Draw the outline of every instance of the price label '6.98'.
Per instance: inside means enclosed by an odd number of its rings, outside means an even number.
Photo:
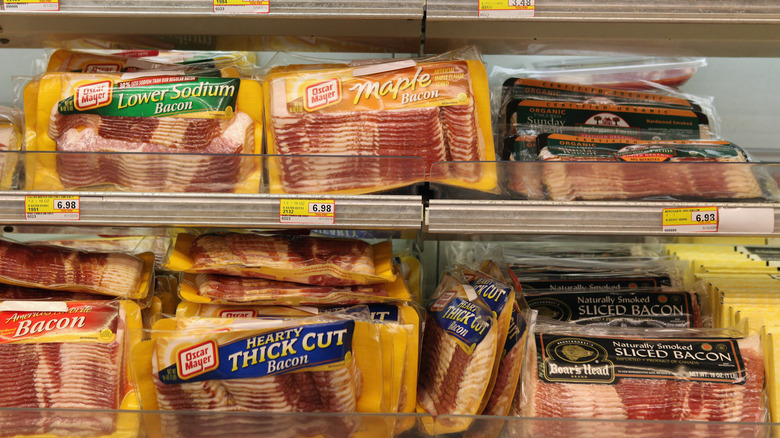
[[[280,223],[287,224],[335,225],[335,200],[290,199],[280,199]]]

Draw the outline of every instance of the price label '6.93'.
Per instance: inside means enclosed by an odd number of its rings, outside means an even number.
[[[663,231],[667,233],[715,232],[718,231],[719,222],[718,207],[693,207],[691,208],[669,208],[663,210]]]

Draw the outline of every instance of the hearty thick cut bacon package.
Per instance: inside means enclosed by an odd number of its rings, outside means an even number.
[[[367,311],[349,315],[324,315],[303,319],[274,319],[176,318],[158,321],[151,332],[151,340],[143,342],[133,350],[133,369],[141,407],[147,410],[212,410],[234,412],[328,412],[341,413],[364,412],[377,413],[387,408],[383,403],[382,364],[383,346],[378,328],[368,319]],[[358,418],[337,417],[309,422],[292,417],[269,429],[254,429],[270,433],[294,431],[302,436],[321,434],[331,437],[349,436],[360,426]],[[170,418],[163,416],[160,432],[167,436],[207,436],[209,428],[198,429],[195,425],[205,426],[201,420],[180,417]],[[240,422],[227,428],[237,434],[249,433]]]
[[[418,410],[434,416],[453,415],[479,415],[485,406],[497,374],[499,345],[504,339],[499,340],[499,327],[493,311],[489,308],[471,285],[458,272],[445,272],[434,297],[428,302],[418,385]],[[428,432],[444,433],[465,432],[473,422],[472,417],[450,417],[422,421]]]
[[[366,66],[272,73],[264,80],[268,153],[286,156],[313,155],[345,156],[396,156],[421,157],[424,161],[424,174],[429,176],[433,163],[440,161],[490,161],[495,160],[491,128],[487,76],[477,53],[469,53],[473,58],[458,60],[405,60]],[[420,181],[423,175],[410,172],[410,165],[400,160],[355,169],[351,161],[329,159],[281,159],[270,168],[271,191],[293,193],[330,192],[356,193],[386,190]],[[494,190],[496,182],[494,171],[466,171],[459,174],[437,176],[447,182],[481,190]]]
[[[258,192],[260,183],[260,169],[254,158],[245,155],[261,153],[262,115],[262,91],[259,82],[244,79],[140,72],[128,74],[47,73],[25,87],[25,113],[34,120],[27,122],[27,150],[59,152],[55,154],[41,154],[28,163],[28,189],[51,190],[104,186],[130,190],[172,192],[200,191],[211,192]]]
[[[741,329],[637,329],[585,328],[551,323],[539,323],[533,336],[532,351],[519,400],[519,414],[526,417],[631,420],[761,422],[766,419],[763,355],[758,335],[743,337]],[[582,423],[576,433],[597,432],[599,436],[625,436],[634,432],[634,426],[626,423]],[[542,427],[547,436],[565,436],[551,424],[535,423],[531,427]],[[706,429],[697,431],[697,426],[690,429],[694,436],[709,436]],[[574,432],[569,427],[567,436]]]
[[[390,242],[383,242],[373,245],[358,239],[325,238],[305,236],[267,236],[250,233],[218,233],[195,236],[190,234],[179,234],[164,267],[176,271],[219,274],[268,279],[314,285],[329,286],[358,285],[392,282],[396,279],[392,264],[392,247]]]
[[[124,253],[78,251],[59,247],[42,245],[29,245],[0,240],[0,283],[55,291],[84,292],[123,298],[139,299],[146,297],[151,287],[154,258],[154,253],[146,253],[136,256]]]
[[[3,371],[0,381],[0,408],[105,409],[132,408],[136,403],[126,368],[128,350],[140,340],[141,332],[140,309],[132,301],[57,301],[35,302],[5,301],[0,304],[0,361]],[[114,414],[103,414],[92,417],[83,415],[76,421],[65,413],[38,414],[33,412],[22,412],[14,423],[5,415],[0,416],[4,434],[14,432],[24,435],[33,430],[46,434],[69,436],[91,430],[95,436],[111,435],[128,425],[120,423],[120,417]]]

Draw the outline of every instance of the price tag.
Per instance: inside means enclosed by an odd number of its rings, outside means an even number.
[[[514,18],[530,17],[534,17],[535,13],[535,0],[478,0],[478,17],[485,17]]]
[[[324,225],[330,225],[335,224],[335,200],[287,199],[280,199],[280,223],[287,224],[301,224]]]
[[[25,218],[29,221],[67,221],[80,220],[80,201],[79,196],[25,196]]]
[[[718,207],[696,207],[692,208],[671,208],[663,209],[663,232],[674,233],[717,232],[719,222]]]
[[[213,11],[216,13],[226,13],[230,14],[235,13],[252,13],[267,14],[270,10],[270,0],[213,0]]]
[[[9,11],[24,11],[28,12],[33,11],[59,11],[59,0],[3,0],[3,9]]]

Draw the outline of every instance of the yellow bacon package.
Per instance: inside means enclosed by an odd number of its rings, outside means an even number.
[[[176,318],[158,321],[152,331],[151,340],[143,342],[134,349],[132,363],[141,407],[146,410],[211,410],[245,412],[297,412],[376,413],[385,411],[382,380],[375,377],[382,375],[382,356],[385,352],[379,330],[364,311],[352,314],[322,315],[304,319],[272,319]],[[334,423],[323,429],[323,424],[313,425],[293,417],[257,431],[294,430],[307,437],[328,430],[337,436],[348,436],[359,429],[359,418],[333,417]],[[189,418],[163,417],[160,426],[161,436],[186,436],[204,426]],[[235,435],[245,434],[258,425],[233,424]]]
[[[14,415],[25,427],[18,429],[19,436],[27,435],[30,430],[37,430],[36,436],[48,434],[53,436],[80,435],[87,429],[95,436],[116,437],[137,437],[140,425],[138,416],[119,413],[103,413],[93,416],[80,414],[77,421],[62,409],[90,409],[113,410],[138,408],[135,392],[128,373],[128,357],[130,349],[141,341],[141,311],[134,302],[126,300],[116,301],[48,301],[44,302],[14,301],[0,301],[0,349],[6,362],[3,366],[5,378],[0,385],[4,394],[2,408],[50,408],[56,410],[43,416],[36,412],[19,411]],[[15,435],[13,428],[4,431]]]
[[[105,188],[139,191],[174,192],[224,192],[255,193],[260,190],[262,168],[258,157],[251,154],[261,154],[262,122],[262,88],[258,81],[225,77],[209,77],[148,72],[122,73],[46,73],[25,88],[25,112],[34,122],[27,121],[27,150],[42,152],[58,152],[37,154],[27,162],[27,190],[49,190]]]
[[[433,163],[444,161],[494,161],[495,155],[492,137],[487,76],[482,62],[473,59],[433,61],[407,59],[363,66],[270,73],[264,81],[268,153],[283,156],[279,160],[269,163],[271,193],[340,193],[353,194],[383,191],[427,180],[492,192],[496,187],[496,170],[489,166],[475,166],[476,171],[464,171],[448,173],[432,172]],[[416,160],[370,161],[364,157],[420,157]],[[302,155],[327,155],[331,159],[293,158]],[[360,160],[340,160],[333,156],[361,156]]]
[[[180,233],[163,267],[177,272],[219,274],[325,286],[334,286],[388,283],[396,279],[392,264],[392,244],[388,241],[372,244],[356,239],[329,238],[291,235],[269,236],[251,233],[219,233],[196,235]]]

